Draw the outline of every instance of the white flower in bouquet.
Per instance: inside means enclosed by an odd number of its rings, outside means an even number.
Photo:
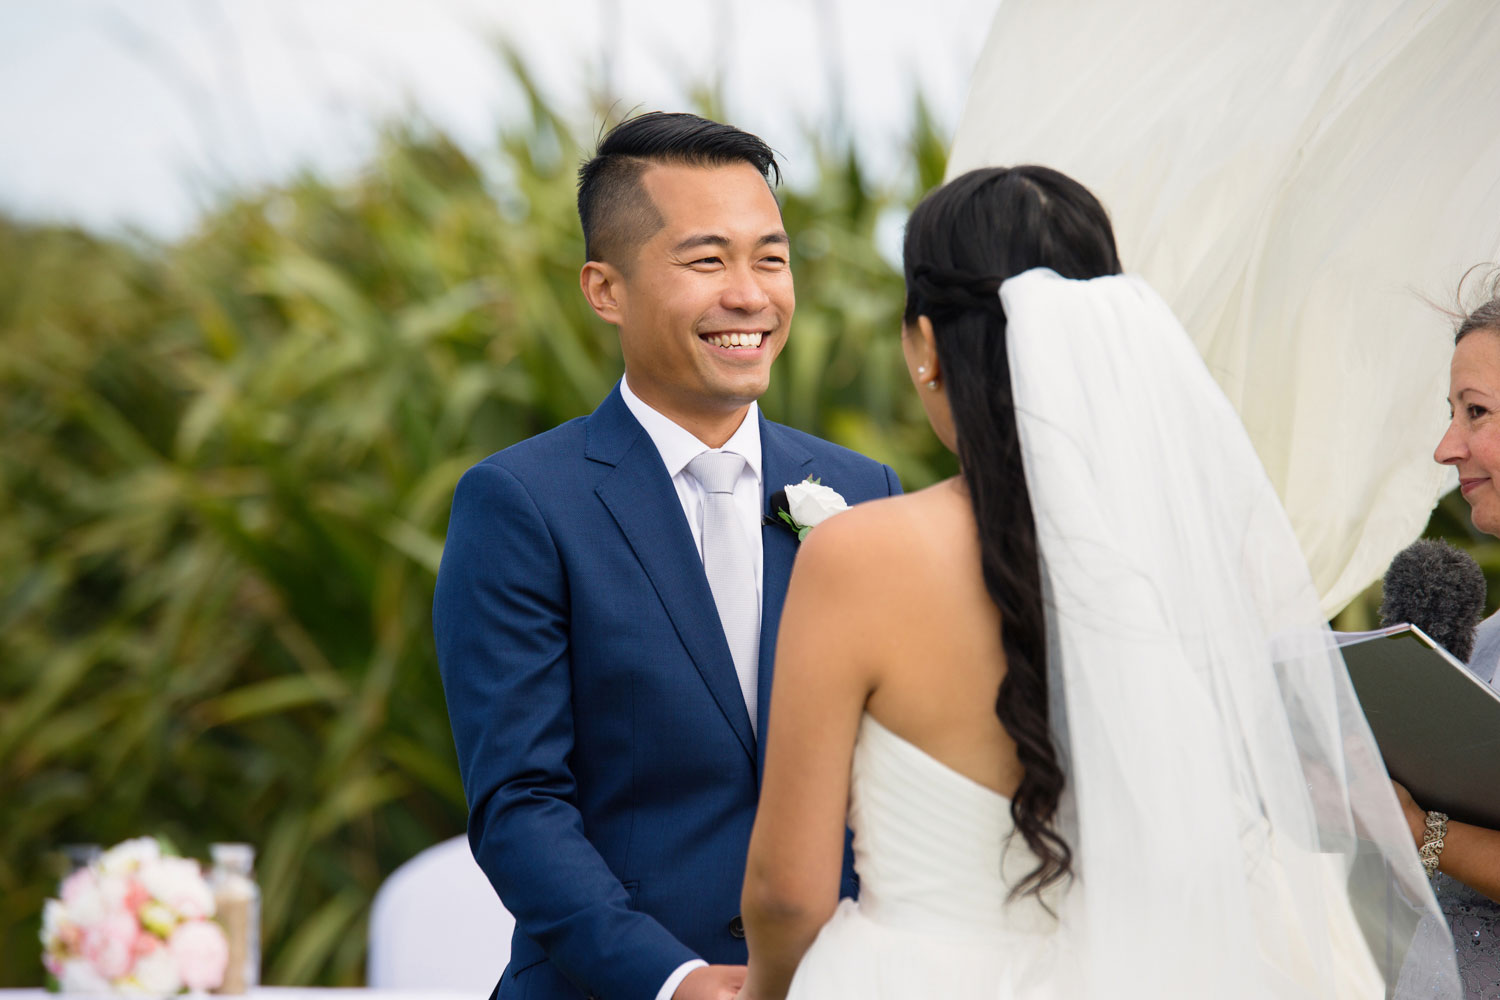
[[[110,993],[112,984],[97,972],[89,962],[80,958],[64,961],[54,974],[58,980],[60,992],[71,994],[93,994]]]
[[[91,868],[81,868],[66,878],[61,885],[61,903],[70,921],[76,925],[88,925],[102,919],[108,908],[97,873]]]
[[[161,858],[161,845],[157,839],[149,837],[141,837],[124,841],[105,852],[96,863],[98,872],[103,875],[129,875],[137,871],[144,863]]]
[[[214,899],[197,862],[190,859],[166,856],[142,865],[139,875],[142,885],[150,895],[180,919],[189,920],[212,916],[215,911]]]
[[[132,977],[135,986],[145,995],[164,996],[178,993],[184,986],[183,978],[179,971],[177,959],[166,946],[160,946],[136,959]]]
[[[50,899],[45,901],[42,916],[42,940],[59,937],[67,923],[67,908],[60,900]]]
[[[222,928],[211,920],[215,908],[212,894],[197,862],[165,852],[155,840],[140,838],[125,842],[63,880],[58,898],[44,902],[42,931],[43,963],[58,988],[66,992],[105,992],[168,995],[184,990],[205,991],[221,984],[227,967],[228,945]]]
[[[95,883],[99,903],[106,914],[123,909],[134,909],[140,899],[142,890],[137,879],[127,875],[107,872],[102,874],[96,874]]]

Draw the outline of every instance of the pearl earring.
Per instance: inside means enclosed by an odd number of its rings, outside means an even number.
[[[919,377],[925,375],[927,371],[926,366],[919,366],[916,370]]]
[[[926,386],[931,390],[937,391],[938,387],[938,381],[935,379],[926,382]]]

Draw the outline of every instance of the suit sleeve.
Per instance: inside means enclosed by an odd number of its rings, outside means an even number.
[[[585,836],[569,759],[574,744],[567,581],[564,564],[544,518],[522,483],[504,467],[486,462],[468,471],[457,486],[434,599],[434,635],[469,813],[469,838],[475,857],[520,928],[582,992],[606,997],[653,997],[673,970],[697,956],[651,917],[630,909],[628,892]]]
[[[894,471],[890,466],[882,464],[881,468],[884,474],[886,480],[886,484],[889,496],[895,496],[903,493],[903,489],[898,477]]]

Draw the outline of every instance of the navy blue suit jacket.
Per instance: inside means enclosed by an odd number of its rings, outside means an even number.
[[[757,728],[753,730],[704,570],[678,497],[653,441],[625,406],[617,387],[595,412],[491,456],[469,470],[457,486],[435,597],[433,628],[470,816],[469,837],[475,857],[517,922],[510,962],[495,993],[502,998],[652,998],[674,969],[696,956],[713,963],[743,963],[747,956],[737,912],[763,757],[754,733],[765,733],[776,634],[797,541],[784,526],[763,526],[763,605]],[[763,494],[814,475],[853,502],[900,492],[893,471],[863,456],[761,418]],[[845,893],[855,893],[847,857]]]

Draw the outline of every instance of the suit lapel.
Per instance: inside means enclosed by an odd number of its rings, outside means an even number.
[[[594,490],[619,526],[666,609],[676,631],[729,725],[751,757],[756,757],[755,740],[734,665],[701,560],[674,487],[654,443],[630,413],[616,388],[589,419],[586,457],[614,467]]]
[[[757,754],[758,775],[764,764],[764,749],[777,635],[789,577],[799,541],[783,522],[762,526],[763,556],[762,577],[763,587],[758,689],[757,731],[762,735]],[[762,448],[762,487],[765,516],[775,519],[778,511],[771,509],[771,498],[790,484],[801,482],[809,473],[813,455],[797,445],[783,429],[761,417],[760,424]]]

